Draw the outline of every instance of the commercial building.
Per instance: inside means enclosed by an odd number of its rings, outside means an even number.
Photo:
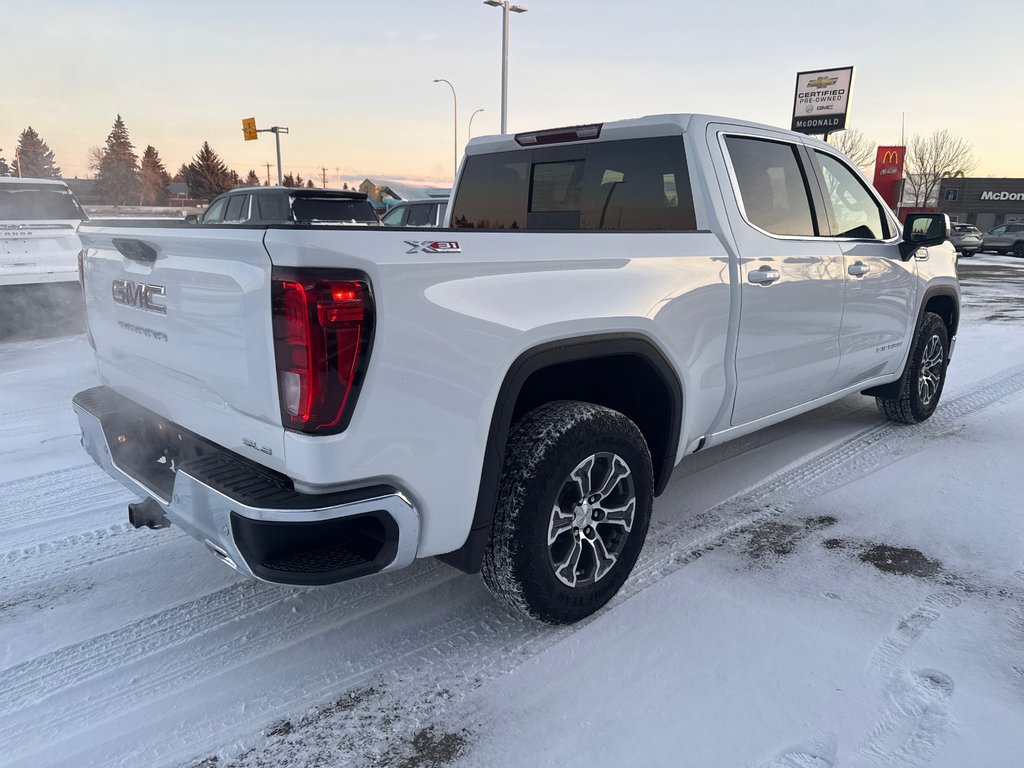
[[[949,214],[952,221],[973,224],[984,232],[1002,224],[1013,223],[1024,223],[1024,179],[1000,178],[943,178],[940,183],[938,206],[939,211]]]

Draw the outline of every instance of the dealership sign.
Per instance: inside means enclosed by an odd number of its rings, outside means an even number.
[[[853,67],[835,69],[800,72],[797,77],[791,130],[807,134],[824,134],[845,129],[853,76]]]
[[[876,189],[891,208],[895,208],[899,198],[904,164],[905,146],[879,146],[877,150],[874,177],[874,185]]]

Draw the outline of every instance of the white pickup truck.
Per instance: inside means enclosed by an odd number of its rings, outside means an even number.
[[[468,572],[480,571],[496,597],[533,617],[553,624],[575,621],[601,608],[624,583],[643,544],[653,503],[682,457],[860,391],[875,396],[884,415],[910,424],[930,417],[939,400],[958,325],[960,296],[946,216],[914,215],[904,228],[847,159],[826,143],[775,128],[707,115],[662,116],[475,139],[466,148],[445,230],[296,227],[184,227],[82,226],[87,311],[101,385],[74,397],[86,449],[100,466],[144,499],[128,510],[134,525],[180,525],[232,568],[270,582],[317,586],[402,566],[431,555]]]

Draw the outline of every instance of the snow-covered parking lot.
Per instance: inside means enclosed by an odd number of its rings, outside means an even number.
[[[931,766],[1020,766],[1024,744],[1024,261],[985,254],[960,263],[965,309],[942,403],[932,419],[913,428],[884,421],[868,397],[855,396],[741,440],[686,458],[655,507],[649,538],[634,575],[607,609],[580,625],[556,630],[515,617],[490,598],[481,581],[429,559],[394,573],[324,588],[294,589],[243,580],[179,530],[133,530],[126,521],[127,492],[96,468],[79,445],[71,395],[97,383],[84,335],[0,343],[0,765],[15,766],[625,766],[793,768]]]

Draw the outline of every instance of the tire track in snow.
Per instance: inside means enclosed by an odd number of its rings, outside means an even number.
[[[928,440],[947,432],[958,420],[1024,388],[1024,366],[1016,366],[975,385],[973,391],[944,404],[931,420],[915,427],[883,423],[816,454],[698,516],[684,528],[663,524],[652,527],[652,536],[632,577],[611,605],[627,599],[755,525],[777,515],[800,501],[891,463],[892,453],[904,454],[920,450]],[[490,679],[515,669],[525,658],[550,646],[586,625],[555,630],[518,618],[492,602],[482,608],[474,603],[468,606],[453,605],[453,617],[401,638],[392,639],[340,670],[307,670],[310,680],[295,681],[305,700],[313,692],[322,698],[364,683],[390,669],[427,670],[440,683],[473,675]],[[205,653],[189,654],[192,661],[178,668],[163,667],[130,686],[111,688],[106,695],[88,699],[84,706],[67,696],[58,712],[48,712],[46,727],[54,736],[79,732],[152,702],[174,688],[214,676],[253,657],[231,644],[224,644]],[[208,743],[223,743],[230,733],[244,737],[251,734],[253,723],[262,725],[295,705],[274,691],[247,701],[245,709],[198,727]],[[384,586],[362,582],[368,589],[357,596],[361,616],[387,610],[391,605],[443,584],[443,575],[414,573],[406,590],[400,580]],[[323,617],[324,611],[309,611],[292,622],[254,628],[260,643],[272,653],[297,641],[298,635],[329,631],[349,621],[329,617],[311,622],[308,613]],[[186,635],[201,637],[219,624],[245,618],[228,610],[210,618],[187,619]],[[48,668],[35,678],[37,685],[67,691],[78,685],[71,677],[62,686],[60,672]],[[84,666],[90,678],[126,667],[124,660],[101,653],[97,666]],[[40,727],[37,718],[3,723],[0,740]],[[781,495],[781,502],[765,507],[764,498]],[[384,591],[388,598],[383,606],[374,596]],[[302,659],[289,661],[301,669]],[[33,752],[40,742],[26,746]]]
[[[770,477],[753,488],[719,504],[695,520],[695,527],[652,522],[649,540],[633,573],[610,605],[610,609],[763,522],[786,511],[800,501],[809,498],[889,464],[894,450],[904,455],[923,448],[928,439],[947,433],[960,420],[1024,388],[1024,365],[1005,370],[978,383],[971,392],[949,402],[930,421],[914,426],[884,423],[830,447]],[[421,635],[387,647],[385,657],[373,656],[346,674],[330,674],[312,688],[323,701],[343,691],[372,683],[382,670],[389,670],[391,680],[397,684],[410,675],[419,675],[433,666],[435,685],[445,686],[450,679],[494,679],[510,672],[528,658],[556,644],[597,618],[566,628],[541,627],[492,603],[479,610],[463,611],[445,623],[428,628]],[[269,696],[247,701],[247,720],[261,726],[288,714],[287,705],[276,704]],[[204,729],[203,738],[215,743],[218,737],[246,738],[246,724],[224,719]],[[777,493],[783,495],[786,503],[764,507],[763,497]],[[819,763],[810,762],[807,766],[829,765],[829,757],[822,752]],[[936,597],[948,608],[948,595]],[[303,690],[310,692],[308,680]]]
[[[278,652],[308,637],[351,624],[458,577],[457,571],[431,563],[426,573],[420,568],[366,581],[363,591],[317,590],[266,586],[254,602],[247,602],[243,583],[195,602],[210,602],[199,611],[212,623],[198,629],[192,622],[202,619],[203,615],[189,615],[192,605],[165,611],[148,636],[137,626],[150,620],[135,622],[100,639],[102,648],[80,664],[73,649],[91,649],[89,641],[77,644],[67,655],[64,648],[13,668],[18,679],[9,685],[6,672],[0,679],[3,689],[16,686],[20,693],[46,687],[45,694],[5,716],[0,726],[0,743],[6,743],[9,754],[18,755],[19,741],[28,740],[26,757],[41,745],[38,732],[45,729],[49,736],[41,741],[51,750],[53,743],[109,720],[123,718],[125,712],[144,706],[178,688],[186,688],[266,654],[255,649],[265,648]],[[291,621],[271,621],[248,626],[244,636],[220,637],[213,631],[302,593],[315,594],[316,604],[290,615]],[[167,652],[169,641],[178,646],[191,640],[189,651],[140,675],[129,668],[148,655]],[[120,685],[107,685],[81,700],[65,695],[68,690],[86,681],[113,672],[121,673]],[[281,690],[268,691],[268,699],[280,702]],[[378,655],[391,658],[391,646]],[[249,712],[254,703],[246,701],[245,711]],[[45,719],[33,710],[43,709]],[[56,695],[56,701],[45,701]]]
[[[0,571],[4,577],[3,586],[5,592],[13,592],[28,587],[41,580],[63,576],[81,569],[127,555],[146,551],[178,540],[187,535],[180,531],[138,531],[126,522],[69,535],[10,551],[0,557]]]
[[[125,488],[107,475],[95,465],[90,463],[67,469],[62,469],[8,482],[0,486],[0,531],[5,532],[24,525],[82,513],[134,498]],[[5,537],[0,533],[0,543]]]

